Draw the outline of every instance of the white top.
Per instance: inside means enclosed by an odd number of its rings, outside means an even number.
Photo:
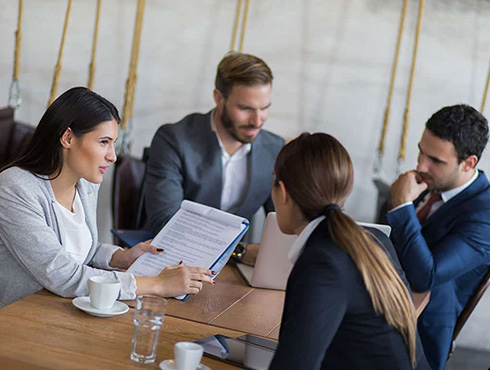
[[[288,255],[289,260],[294,264],[297,260],[301,254],[304,248],[305,243],[316,228],[327,216],[322,215],[309,222],[306,226],[298,236],[298,237],[293,244],[290,249]]]
[[[56,201],[55,203],[61,216],[59,222],[61,222],[65,230],[66,236],[66,240],[63,246],[71,259],[79,264],[83,264],[92,246],[92,236],[85,219],[85,214],[78,191],[76,191],[75,198],[73,204],[73,213]]]
[[[427,217],[431,216],[435,212],[451,199],[460,193],[472,184],[478,177],[478,170],[475,171],[474,175],[467,182],[460,186],[441,193],[441,197],[442,199],[438,201],[433,203]],[[426,204],[429,198],[427,195],[417,206],[416,211],[417,212]],[[389,211],[392,212],[408,205],[413,204],[413,202],[405,202]]]
[[[211,115],[211,130],[215,132],[219,144],[221,149],[222,173],[221,210],[232,213],[236,213],[246,195],[248,189],[250,177],[250,169],[248,165],[247,156],[251,149],[251,144],[249,143],[242,145],[231,157],[226,151],[219,136],[213,119],[214,111]]]
[[[121,283],[120,300],[131,300],[136,298],[136,280],[132,274],[116,270],[109,265],[114,253],[123,249],[117,246],[98,242],[96,219],[97,197],[100,184],[93,184],[81,178],[76,186],[85,214],[85,218],[93,240],[92,245],[87,257],[87,264],[75,263],[65,250],[67,231],[61,221],[61,211],[56,205],[56,199],[50,182],[47,176],[37,175],[17,167],[12,167],[0,173],[0,270],[3,276],[14,277],[6,279],[0,278],[0,308],[37,291],[44,287],[55,294],[65,297],[89,296],[87,280],[92,276],[105,276],[119,279]]]

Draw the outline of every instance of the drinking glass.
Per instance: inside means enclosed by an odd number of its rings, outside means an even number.
[[[156,354],[156,348],[168,300],[160,297],[148,295],[139,295],[136,299],[136,303],[134,315],[134,330],[132,342],[131,360],[142,363],[151,363],[155,362]]]

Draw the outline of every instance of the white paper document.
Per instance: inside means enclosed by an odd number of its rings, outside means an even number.
[[[137,276],[157,276],[164,268],[177,265],[182,261],[187,266],[208,268],[218,273],[227,262],[233,251],[249,226],[248,220],[202,204],[184,200],[179,210],[157,235],[151,243],[158,248],[163,248],[164,252],[158,254],[145,253],[134,262],[127,271]]]

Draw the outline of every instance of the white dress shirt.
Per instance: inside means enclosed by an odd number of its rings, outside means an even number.
[[[244,144],[231,156],[227,153],[219,136],[213,119],[214,115],[214,110],[211,116],[211,128],[215,133],[221,149],[222,173],[221,210],[232,213],[236,213],[246,195],[249,186],[250,174],[250,169],[248,164],[247,155],[251,151],[252,147],[250,143]]]
[[[65,229],[66,243],[63,245],[66,251],[72,260],[80,264],[83,264],[92,246],[92,236],[85,219],[85,214],[78,191],[77,190],[73,204],[73,213],[56,201],[55,203],[59,211],[61,217],[60,221]]]
[[[299,235],[291,247],[288,253],[288,258],[293,265],[297,260],[301,254],[304,248],[306,242],[310,236],[316,228],[327,216],[322,215],[309,222]]]

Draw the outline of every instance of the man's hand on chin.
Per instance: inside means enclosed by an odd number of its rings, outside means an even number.
[[[423,191],[427,189],[427,184],[421,181],[415,170],[414,170],[401,174],[399,177],[391,186],[391,193],[392,207],[394,208],[402,204],[407,202],[414,201]]]

